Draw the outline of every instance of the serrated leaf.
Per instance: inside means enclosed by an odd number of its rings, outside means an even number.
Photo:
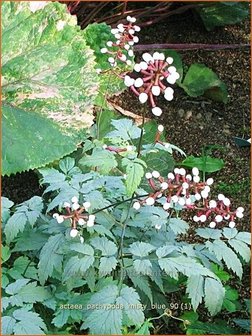
[[[144,170],[142,165],[136,162],[132,161],[126,166],[126,187],[127,195],[130,196],[136,191],[140,184],[142,178],[144,174]]]
[[[243,242],[236,239],[230,239],[228,242],[228,243],[236,252],[237,253],[247,262],[249,262],[251,254],[251,251],[249,247]]]
[[[11,255],[10,248],[7,246],[3,246],[3,244],[1,250],[2,254],[1,255],[2,263],[6,262],[10,257]]]
[[[20,237],[19,238],[13,250],[13,252],[24,251],[32,251],[41,249],[44,246],[48,239],[48,235],[39,231],[35,229],[33,229],[28,231],[24,231]]]
[[[204,286],[204,280],[203,276],[199,275],[192,275],[188,278],[187,283],[186,292],[187,292],[192,304],[194,311],[198,308],[198,306],[202,301],[202,299],[204,295],[204,289],[203,284]]]
[[[205,302],[205,304],[211,315],[216,315],[221,309],[223,302],[225,294],[225,290],[220,281],[209,277],[205,279],[204,292],[205,294],[204,298]]]
[[[223,234],[225,238],[229,239],[234,238],[237,234],[238,232],[236,228],[223,228]]]
[[[139,296],[135,290],[135,289],[126,286],[121,289],[120,296],[119,296],[116,301],[117,304],[121,304],[123,308],[124,313],[126,314],[129,320],[129,324],[128,322],[127,325],[141,325],[144,321],[144,315],[141,309],[138,309],[142,306],[140,300]]]
[[[187,222],[179,218],[170,218],[168,222],[168,227],[170,227],[173,232],[177,235],[186,233],[186,232],[189,228],[189,226]]]
[[[89,329],[89,334],[121,334],[123,323],[123,314],[127,315],[127,326],[142,324],[144,320],[144,316],[142,312],[139,308],[141,305],[139,297],[135,290],[132,288],[124,286],[119,293],[117,285],[107,285],[98,292],[93,295],[88,303],[89,310],[88,311],[88,315],[81,327],[81,329]],[[97,304],[99,309],[92,309],[92,307],[96,307]]]
[[[145,259],[136,259],[133,261],[133,265],[135,269],[135,270],[138,274],[149,275],[152,273],[152,265],[150,261],[151,260]]]
[[[50,293],[46,288],[39,286],[38,287],[36,282],[31,282],[19,290],[18,295],[22,300],[23,302],[28,303],[42,302],[50,297]]]
[[[3,316],[2,319],[2,335],[9,335],[13,334],[14,327],[16,323],[16,321],[13,317],[7,316]]]
[[[103,256],[113,256],[117,251],[117,246],[113,242],[109,240],[105,237],[96,237],[92,239],[91,240],[90,242],[93,247],[100,250]]]
[[[118,262],[116,258],[113,256],[109,256],[111,257],[102,257],[100,258],[99,271],[99,276],[103,277],[112,272],[112,270],[115,270]]]
[[[233,270],[241,279],[243,271],[242,269],[242,265],[236,254],[234,253],[232,249],[227,246],[226,243],[220,240],[214,240],[214,242],[208,245],[210,249],[210,251],[214,253],[219,261],[223,260],[228,268]]]
[[[5,292],[10,295],[13,295],[18,293],[22,287],[23,287],[31,280],[29,279],[19,279],[17,280],[13,283],[12,283],[6,287]]]
[[[247,232],[238,232],[238,233],[235,238],[238,240],[239,240],[249,245],[251,245],[251,233]]]
[[[67,175],[75,165],[75,159],[70,157],[67,157],[59,161],[59,167],[63,173]]]
[[[193,97],[197,97],[203,95],[205,95],[213,100],[226,103],[228,98],[227,88],[224,82],[222,82],[214,72],[203,64],[195,64],[197,63],[191,65],[189,69],[184,78],[183,83],[179,84],[186,92],[189,96]]]
[[[151,304],[153,303],[152,289],[151,288],[147,277],[139,275],[136,275],[134,269],[129,269],[127,272],[127,274],[132,282],[135,288],[139,288],[149,299]]]
[[[196,234],[206,239],[217,239],[221,238],[221,230],[208,228],[200,228],[196,229]]]
[[[167,245],[159,247],[156,251],[156,256],[157,254],[158,258],[162,258],[168,255],[173,252],[173,251],[177,249],[177,247],[172,245]]]
[[[105,175],[109,173],[112,169],[117,167],[117,162],[113,153],[105,149],[95,148],[93,151],[92,155],[87,155],[80,159],[79,164],[83,166],[86,166],[92,168],[92,167],[97,169],[100,173]]]
[[[92,256],[94,255],[94,251],[92,247],[91,246],[87,244],[78,243],[74,243],[70,245],[70,250],[75,251],[82,254]]]
[[[86,45],[83,35],[79,27],[73,23],[74,18],[66,13],[64,5],[57,3],[48,3],[43,10],[32,13],[29,8],[29,3],[24,2],[15,7],[6,1],[3,5],[4,17],[2,31],[2,67],[3,83],[2,92],[5,102],[9,106],[8,113],[5,108],[3,122],[3,141],[6,145],[3,157],[3,173],[8,174],[42,166],[73,151],[82,137],[80,130],[91,125],[93,121],[92,108],[97,92],[98,78],[94,68],[95,64],[91,49]],[[9,120],[13,115],[11,105],[20,111],[15,119]],[[62,30],[57,25],[63,22]],[[50,146],[44,146],[45,142],[50,143]]]
[[[93,295],[88,303],[90,305],[94,305],[98,304],[102,307],[99,309],[89,310],[89,314],[84,323],[82,324],[81,329],[85,329],[89,328],[89,332],[92,334],[121,334],[122,320],[122,309],[114,309],[109,305],[115,304],[118,294],[118,290],[117,286],[113,285],[109,285],[102,289],[98,292]],[[96,322],[99,321],[99,323]]]
[[[14,329],[14,334],[17,335],[34,335],[32,334],[38,335],[45,334],[46,329],[46,325],[38,314],[30,311],[25,310],[25,308],[21,308],[21,309],[16,310],[13,312],[13,316],[16,320],[20,321],[15,324]]]
[[[174,160],[171,155],[167,152],[163,150],[160,150],[156,149],[144,155],[144,157],[145,163],[146,161],[148,171],[152,171],[155,170],[159,171],[161,176],[164,176],[168,174],[174,167]]]
[[[63,255],[59,254],[58,250],[62,245],[64,243],[65,239],[64,235],[60,233],[60,234],[55,235],[50,237],[47,242],[42,249],[40,253],[40,257],[39,258],[40,260],[38,264],[38,273],[41,284],[44,285],[45,282],[49,276],[51,276],[54,270],[55,269],[59,271],[61,270],[63,258]]]
[[[117,120],[112,120],[111,124],[113,125],[116,130],[112,131],[105,136],[107,138],[119,138],[126,141],[133,139],[137,139],[139,138],[141,133],[141,129],[135,125],[134,125],[132,120],[130,119],[119,119]]]
[[[67,280],[76,275],[80,273],[83,276],[90,266],[92,266],[95,260],[94,256],[87,255],[85,256],[80,258],[77,256],[71,257],[66,264],[63,271],[62,278],[63,282],[67,281]]]
[[[53,317],[52,323],[56,326],[54,327],[60,328],[64,326],[67,322],[70,315],[70,310],[68,309],[59,309],[56,313],[54,319]]]
[[[210,271],[195,260],[191,258],[183,256],[179,256],[177,257],[159,258],[158,262],[162,270],[163,269],[170,276],[176,279],[178,278],[178,272],[179,272],[187,276],[196,275],[202,275],[215,277],[215,275]]]
[[[148,243],[142,242],[134,242],[136,243],[132,243],[129,248],[130,253],[131,253],[135,256],[141,257],[145,257],[149,255],[149,253],[150,253],[156,249],[155,246],[152,245]]]
[[[17,233],[24,231],[27,222],[27,218],[25,213],[21,212],[17,212],[12,215],[7,222],[4,229],[4,232],[6,236],[6,240],[8,244],[9,243],[19,234]]]
[[[10,209],[14,204],[15,203],[9,200],[9,199],[5,197],[1,197],[1,217],[2,225],[3,227],[9,218],[10,216]]]

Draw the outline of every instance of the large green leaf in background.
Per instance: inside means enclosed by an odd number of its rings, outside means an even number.
[[[213,100],[226,103],[228,98],[227,88],[224,82],[220,80],[216,74],[211,69],[207,67],[203,64],[198,64],[196,63],[191,65],[189,69],[184,78],[182,83],[179,83],[179,86],[183,88],[188,95],[192,97],[196,97],[204,95]]]
[[[85,135],[84,129],[90,126],[93,122],[92,108],[97,94],[99,81],[95,69],[95,62],[92,50],[87,45],[82,32],[76,24],[76,19],[67,13],[64,5],[57,3],[49,3],[42,9],[32,12],[28,2],[3,2],[2,8],[2,97],[5,104],[4,110],[3,135],[3,174],[9,174],[42,166],[73,151]]]
[[[225,26],[229,24],[235,24],[243,20],[249,16],[249,1],[228,1],[224,2],[216,1],[214,2],[208,2],[203,4],[206,5],[202,7],[200,6],[197,7],[196,10],[199,14],[207,30],[209,31],[213,30],[216,26]]]

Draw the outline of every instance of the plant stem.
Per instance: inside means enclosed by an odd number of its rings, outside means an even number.
[[[123,227],[120,240],[120,244],[118,253],[121,263],[120,261],[121,266],[121,270],[119,282],[118,286],[119,288],[119,293],[121,289],[123,284],[123,272],[124,268],[123,253],[123,247],[125,232],[126,232],[127,222],[129,215],[132,204],[134,197],[134,193],[131,198],[131,201],[129,206],[128,209],[126,217],[122,224],[123,224]]]
[[[134,199],[140,199],[140,198],[148,196],[150,194],[143,194],[145,195],[132,196],[131,198],[124,200],[111,204],[110,205],[96,211],[91,214],[95,214],[110,208],[114,206],[117,206],[121,204],[125,203],[129,201],[132,201]]]
[[[139,140],[137,153],[137,157],[140,157],[141,153],[142,142],[144,130],[145,117],[146,113],[146,105],[145,103],[144,108],[142,122],[141,127],[140,125],[141,129],[141,132]]]
[[[136,51],[140,51],[158,49],[169,49],[186,51],[187,50],[206,50],[210,51],[228,49],[250,48],[250,44],[209,44],[193,43],[189,44],[185,43],[186,44],[154,44],[138,45],[134,46],[134,50]]]

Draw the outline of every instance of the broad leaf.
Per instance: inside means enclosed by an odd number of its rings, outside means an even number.
[[[213,30],[216,26],[225,26],[229,24],[235,24],[243,20],[249,16],[249,3],[232,1],[228,2],[221,2],[208,2],[206,6],[196,6],[196,10],[199,14],[207,30],[209,31]]]
[[[183,166],[191,168],[196,167],[200,170],[206,172],[206,173],[210,173],[218,171],[223,168],[224,164],[224,162],[222,159],[214,158],[213,158],[209,156],[204,157],[200,157],[188,156],[182,163]]]
[[[98,78],[94,68],[95,64],[91,49],[87,46],[84,37],[73,16],[67,14],[64,5],[50,2],[41,10],[31,12],[28,2],[18,2],[14,4],[5,1],[2,6],[3,19],[2,34],[2,93],[4,101],[3,120],[3,174],[8,174],[42,166],[69,153],[74,150],[83,137],[83,129],[89,127],[93,122],[92,108],[97,92]]]
[[[217,101],[226,103],[228,98],[227,88],[224,82],[222,82],[214,72],[203,64],[194,64],[190,66],[190,67],[184,78],[183,83],[180,83],[180,85],[186,92],[189,96],[196,97],[204,95],[212,99]]]

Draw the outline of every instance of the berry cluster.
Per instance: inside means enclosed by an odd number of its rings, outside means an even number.
[[[132,207],[138,211],[143,204],[153,206],[158,198],[165,197],[165,201],[162,209],[167,210],[174,208],[181,209],[196,210],[198,214],[193,217],[194,222],[205,222],[210,219],[209,227],[215,228],[217,223],[220,223],[224,220],[229,221],[229,227],[232,228],[236,226],[234,220],[237,218],[242,218],[244,209],[240,206],[236,211],[232,211],[230,207],[231,201],[222,194],[218,194],[218,200],[209,200],[210,187],[213,183],[213,178],[208,178],[206,182],[200,182],[199,169],[195,167],[192,170],[192,174],[187,174],[184,168],[175,168],[173,174],[171,171],[166,178],[162,177],[158,171],[154,171],[151,173],[146,173],[149,185],[153,191],[144,200],[135,202]]]
[[[154,52],[154,54],[144,53],[142,56],[143,61],[135,64],[134,69],[140,76],[133,78],[128,75],[124,76],[124,82],[126,86],[131,88],[135,95],[137,95],[140,102],[143,103],[149,102],[152,108],[152,113],[156,116],[160,116],[162,112],[161,108],[156,106],[155,96],[156,97],[163,93],[164,97],[167,101],[171,101],[173,98],[174,90],[166,84],[174,84],[179,77],[179,75],[175,67],[170,65],[173,63],[173,57],[168,57],[166,58],[164,54],[158,52]]]
[[[88,207],[89,209],[91,205],[90,202],[84,202],[82,206],[79,204],[79,200],[75,195],[71,200],[71,204],[67,202],[64,203],[63,206],[66,210],[66,214],[62,214],[54,213],[53,216],[57,221],[59,223],[63,223],[64,220],[69,219],[70,219],[72,228],[70,232],[70,236],[74,238],[78,235],[79,235],[79,231],[77,229],[77,225],[81,226],[92,227],[94,224],[95,217],[94,215],[90,215],[87,213]],[[80,237],[81,241],[84,241],[83,237]]]
[[[134,25],[136,18],[127,15],[128,24],[119,24],[116,29],[112,27],[111,32],[114,36],[116,40],[115,42],[111,41],[107,41],[107,47],[101,48],[101,53],[112,55],[107,59],[112,67],[114,67],[117,65],[117,60],[125,63],[130,66],[133,62],[127,57],[133,57],[134,53],[132,47],[136,43],[140,40],[137,36],[134,36],[135,32],[139,32],[141,27]],[[112,47],[112,50],[107,49]]]

